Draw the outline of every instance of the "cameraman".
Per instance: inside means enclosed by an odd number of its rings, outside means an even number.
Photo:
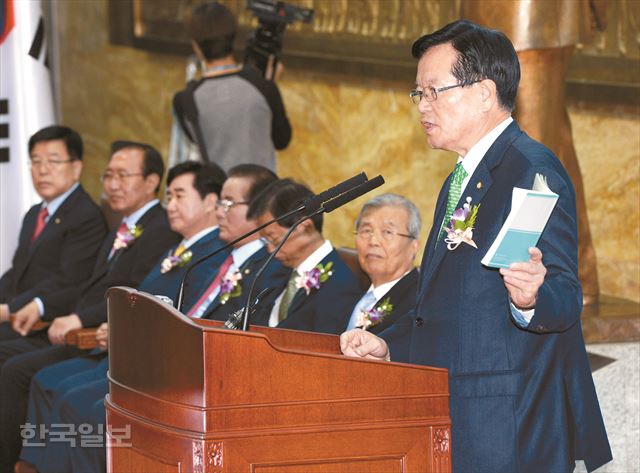
[[[279,91],[275,83],[262,77],[256,68],[246,65],[242,67],[234,62],[232,48],[237,28],[236,18],[226,7],[216,2],[195,6],[187,26],[193,49],[202,64],[202,78],[188,83],[185,89],[175,95],[173,101],[174,109],[183,130],[193,142],[198,144],[203,161],[215,162],[225,170],[240,163],[251,163],[261,165],[275,171],[275,149],[281,150],[287,147],[291,138],[291,129]]]

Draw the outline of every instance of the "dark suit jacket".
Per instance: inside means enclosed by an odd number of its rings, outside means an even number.
[[[418,283],[418,270],[414,268],[397,282],[376,304],[374,308],[382,304],[388,298],[393,307],[391,313],[383,318],[381,322],[367,329],[370,333],[378,334],[390,327],[399,320],[402,316],[407,314],[415,308]]]
[[[165,211],[161,205],[157,204],[149,209],[138,221],[137,225],[142,226],[143,232],[129,247],[118,250],[111,260],[107,260],[115,239],[116,231],[111,232],[105,240],[99,252],[97,261],[90,279],[83,288],[81,298],[75,308],[75,312],[80,318],[84,327],[96,327],[107,320],[107,309],[105,297],[105,293],[108,288],[114,286],[127,286],[137,288],[159,258],[165,254],[170,247],[177,244],[181,239],[180,235],[170,230]]]
[[[481,203],[472,237],[479,249],[464,244],[449,252],[442,240],[435,246],[446,205],[448,180],[438,198],[433,225],[422,262],[418,299],[408,342],[410,362],[448,368],[450,377],[453,459],[453,471],[510,472],[573,471],[574,459],[584,459],[588,469],[593,470],[612,458],[598,403],[583,341],[580,320],[582,297],[577,271],[577,234],[574,190],[566,172],[558,160],[547,148],[531,139],[513,122],[497,139],[483,158],[462,195],[458,207],[470,196],[473,205]],[[538,243],[547,271],[544,283],[539,289],[534,316],[527,329],[519,328],[512,319],[508,295],[499,271],[482,266],[480,261],[497,235],[510,210],[513,187],[531,188],[536,172],[546,176],[550,189],[559,194],[559,200]],[[393,336],[395,325],[382,336]]]
[[[241,268],[242,278],[239,283],[242,288],[241,294],[237,297],[230,298],[226,303],[222,304],[219,296],[213,301],[205,314],[203,318],[223,321],[227,321],[230,314],[243,308],[247,302],[248,292],[257,273],[264,264],[269,256],[267,249],[263,247],[244,262]],[[253,293],[253,297],[257,296],[264,288],[277,288],[285,284],[288,279],[289,270],[276,260],[270,262],[263,274],[258,280]],[[204,288],[208,287],[216,274],[212,274]]]
[[[75,288],[88,279],[95,262],[100,245],[107,233],[107,227],[99,208],[81,186],[78,186],[64,201],[50,218],[35,242],[31,240],[40,208],[40,204],[33,206],[24,218],[19,238],[19,245],[14,255],[11,268],[0,279],[0,302],[8,304],[11,312],[15,312],[36,297],[40,297],[45,305],[45,319],[51,318],[46,309],[49,299],[59,299],[57,303],[68,311],[72,310],[79,294],[65,290]],[[59,291],[66,291],[66,298],[58,298]]]
[[[354,306],[360,298],[362,291],[359,281],[334,249],[320,262],[323,266],[333,261],[332,274],[317,290],[313,288],[307,296],[305,289],[298,289],[288,309],[287,316],[277,327],[298,330],[338,334],[343,331],[348,321]],[[270,296],[270,301],[265,303],[253,320],[254,324],[267,326],[268,322],[275,300],[285,289],[292,270],[289,270],[286,278],[278,290],[273,292]]]
[[[139,290],[155,295],[164,295],[176,302],[181,281],[185,273],[198,259],[223,247],[225,243],[219,239],[219,229],[215,229],[193,244],[189,249],[192,253],[192,257],[189,263],[182,267],[176,267],[166,273],[161,272],[162,261],[174,252],[177,245],[172,246],[166,253],[161,256],[157,263],[151,270],[140,285]],[[190,272],[185,283],[182,312],[186,313],[197,300],[197,296],[201,293],[197,288],[202,285],[200,281],[209,277],[213,272],[212,267],[218,267],[228,255],[230,251],[223,251],[199,265]]]

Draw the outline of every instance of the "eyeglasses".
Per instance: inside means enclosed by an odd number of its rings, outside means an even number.
[[[108,182],[115,180],[122,183],[125,179],[136,176],[143,176],[143,173],[129,173],[122,171],[112,173],[114,172],[106,172],[101,176],[101,180],[103,183]]]
[[[480,82],[480,80],[477,80],[467,84],[458,84],[436,88],[429,86],[425,88],[425,90],[414,89],[408,94],[414,104],[417,106],[424,97],[428,102],[433,102],[437,100],[437,94],[454,88],[468,86]]]
[[[38,169],[46,166],[48,168],[52,169],[56,169],[60,168],[63,164],[68,163],[73,161],[72,159],[64,160],[50,159],[32,158],[30,161],[30,167]]]
[[[397,232],[387,229],[383,229],[378,232],[378,231],[372,228],[365,228],[354,231],[355,236],[364,240],[370,240],[377,232],[382,239],[388,242],[393,240],[395,236],[406,237],[404,238],[415,239],[412,235],[405,234]]]
[[[226,213],[228,213],[232,207],[239,205],[247,205],[250,203],[245,201],[240,201],[236,202],[231,200],[223,199],[216,201],[215,205],[216,209],[222,208],[222,210]]]

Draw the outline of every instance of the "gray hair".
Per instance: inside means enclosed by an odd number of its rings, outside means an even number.
[[[407,228],[407,233],[417,240],[419,238],[421,229],[421,216],[416,206],[411,201],[400,195],[391,193],[386,193],[375,197],[366,202],[361,209],[356,220],[355,226],[356,230],[359,228],[363,215],[370,210],[388,206],[393,206],[402,207],[406,210],[409,217]]]

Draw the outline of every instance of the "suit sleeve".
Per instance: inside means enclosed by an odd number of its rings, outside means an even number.
[[[0,304],[8,303],[10,301],[8,300],[10,289],[13,284],[13,268],[10,268],[4,273],[0,279]]]
[[[35,220],[35,214],[38,206],[34,206],[28,211],[23,220],[18,241],[18,246],[12,260],[12,267],[5,272],[0,279],[0,303],[9,303],[12,298],[12,294],[15,283],[14,279],[15,273],[16,260],[21,249],[22,248],[27,237],[27,227],[29,226],[27,222]]]
[[[97,252],[107,232],[107,228],[102,215],[97,208],[92,208],[69,229],[60,248],[60,266],[57,271],[28,290],[14,297],[9,305],[13,313],[38,296],[41,300],[46,308],[50,297],[55,297],[59,299],[60,291],[80,285],[90,276],[96,257]],[[71,310],[75,301],[71,296],[65,301],[58,300],[58,304]],[[72,295],[75,291],[69,291]]]
[[[536,172],[546,176],[549,188],[560,196],[537,245],[541,251],[547,272],[544,281],[538,292],[534,315],[526,329],[537,333],[560,332],[566,331],[579,321],[582,308],[582,292],[578,277],[577,256],[578,244],[575,193],[567,175],[548,168],[533,168],[527,180],[532,183]]]

